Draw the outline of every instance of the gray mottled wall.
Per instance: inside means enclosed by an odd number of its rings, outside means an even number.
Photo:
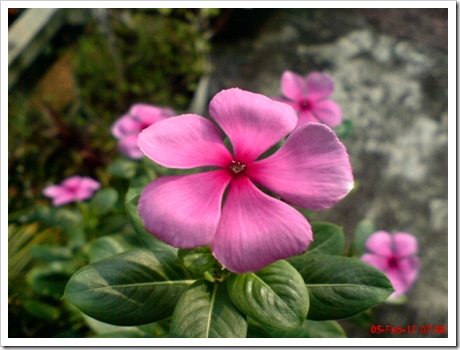
[[[420,325],[443,325],[447,328],[448,301],[447,288],[447,126],[447,13],[434,9],[355,10],[276,10],[252,36],[235,38],[230,43],[218,44],[212,58],[215,70],[211,78],[210,90],[211,96],[223,88],[236,87],[269,95],[280,94],[280,75],[286,68],[304,75],[313,70],[323,70],[332,74],[336,81],[335,100],[341,105],[345,118],[354,121],[353,133],[344,141],[350,155],[355,177],[360,188],[332,209],[320,213],[317,218],[330,221],[342,226],[349,238],[359,221],[365,218],[373,220],[377,228],[391,232],[402,231],[413,233],[419,238],[422,266],[420,277],[409,294],[409,302],[404,305],[381,305],[374,309],[376,323],[395,326]],[[369,330],[350,327],[348,331],[350,336],[370,337]]]

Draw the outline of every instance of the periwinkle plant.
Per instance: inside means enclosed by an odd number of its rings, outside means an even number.
[[[393,293],[393,287],[383,272],[353,257],[344,256],[344,236],[341,228],[328,223],[309,221],[296,207],[318,210],[331,207],[346,196],[353,187],[353,177],[348,155],[344,146],[328,125],[312,122],[298,125],[298,117],[293,107],[258,94],[234,88],[221,91],[211,101],[209,110],[212,120],[191,114],[165,118],[144,129],[139,135],[138,147],[148,158],[165,167],[179,169],[206,168],[198,173],[159,177],[143,188],[130,188],[126,197],[126,208],[133,227],[143,245],[91,263],[74,274],[67,285],[64,297],[86,314],[103,322],[124,326],[159,324],[165,329],[164,336],[177,337],[253,337],[264,336],[287,337],[344,336],[344,332],[334,320],[351,317],[380,303]]]

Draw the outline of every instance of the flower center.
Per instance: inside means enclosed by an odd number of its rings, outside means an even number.
[[[307,100],[303,100],[300,102],[300,106],[301,110],[307,110],[311,108],[311,103]]]
[[[398,266],[399,265],[398,263],[398,259],[395,257],[390,257],[388,260],[388,264],[389,266],[394,268]]]
[[[231,175],[235,176],[243,174],[245,172],[246,164],[241,163],[240,161],[232,160],[232,161],[228,166],[229,172],[230,170]]]

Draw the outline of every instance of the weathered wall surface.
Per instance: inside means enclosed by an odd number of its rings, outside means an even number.
[[[336,79],[336,90],[333,98],[342,106],[344,117],[354,122],[353,132],[344,142],[349,152],[359,189],[332,209],[319,213],[318,218],[342,225],[349,237],[359,221],[365,218],[373,220],[377,228],[388,232],[403,231],[412,233],[419,238],[422,264],[420,277],[408,295],[410,300],[404,305],[382,305],[374,309],[376,324],[396,326],[419,325],[443,325],[447,328],[448,301],[447,288],[448,245],[447,218],[447,13],[433,9],[406,10],[393,8],[391,14],[380,10],[277,10],[254,36],[244,38],[240,37],[229,44],[218,45],[212,58],[215,70],[211,78],[210,96],[224,88],[236,87],[273,96],[280,94],[280,76],[287,69],[303,74],[316,70],[325,70]],[[369,331],[351,327],[348,331],[350,336],[370,337]]]

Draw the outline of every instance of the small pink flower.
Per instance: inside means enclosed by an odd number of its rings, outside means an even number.
[[[285,98],[277,98],[276,100],[289,104],[298,112],[298,126],[308,122],[316,122],[323,123],[331,127],[339,126],[342,121],[342,115],[340,107],[334,102],[328,99],[334,90],[334,82],[332,77],[325,73],[313,72],[304,77],[290,71],[285,71],[282,76],[281,81],[281,89]]]
[[[51,185],[47,187],[43,190],[43,194],[47,197],[52,198],[53,204],[54,206],[58,206],[72,202],[81,201],[91,198],[95,192],[100,188],[100,183],[96,181],[89,177],[73,176],[64,180],[61,184],[57,185]]]
[[[393,285],[395,291],[390,297],[397,297],[405,294],[410,288],[418,276],[420,264],[419,258],[415,255],[418,250],[418,243],[416,238],[412,234],[401,232],[397,232],[392,235],[384,231],[378,231],[370,236],[366,242],[366,248],[369,252],[361,257],[361,260],[379,269],[385,273]]]
[[[311,123],[295,129],[297,122],[295,111],[288,105],[274,101],[265,96],[234,88],[217,93],[210,103],[209,114],[218,126],[208,119],[194,114],[186,114],[157,123],[142,131],[139,137],[139,146],[146,156],[166,167],[187,169],[204,166],[212,166],[218,169],[187,175],[162,177],[152,182],[143,190],[139,202],[139,213],[148,231],[174,247],[183,248],[192,248],[209,244],[214,255],[221,264],[233,272],[242,273],[259,270],[277,260],[286,258],[304,252],[312,240],[311,227],[305,217],[286,202],[312,209],[329,208],[346,195],[353,186],[353,177],[346,149],[333,132],[325,125]],[[258,159],[262,154],[290,134],[281,148],[269,157]],[[218,127],[222,128],[232,145],[232,153],[226,146]],[[284,201],[271,197],[261,190],[259,186],[279,195]]]
[[[119,141],[118,145],[121,152],[130,158],[136,159],[141,158],[143,154],[137,145],[138,135],[142,130],[156,122],[165,119],[174,115],[175,113],[172,109],[166,108],[162,108],[146,104],[135,104],[130,108],[129,112],[118,119],[112,127],[112,133]]]

